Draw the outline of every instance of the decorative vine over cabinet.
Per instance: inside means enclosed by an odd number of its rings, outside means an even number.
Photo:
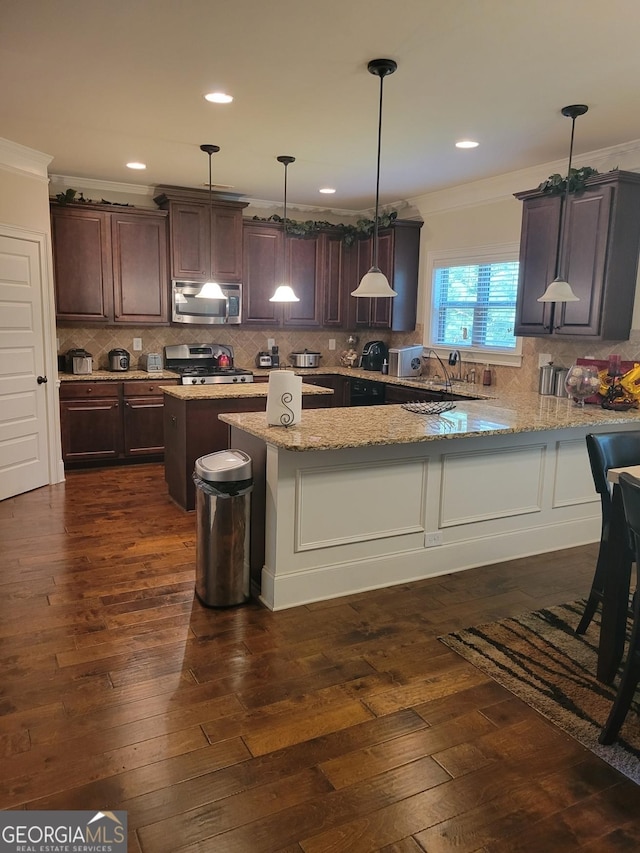
[[[249,204],[234,198],[213,193],[210,205],[208,191],[176,187],[162,186],[156,188],[159,194],[153,199],[161,209],[169,212],[171,260],[171,274],[173,278],[194,281],[204,281],[212,275],[220,283],[242,282],[242,210]],[[209,228],[211,222],[211,244],[209,240]]]
[[[168,324],[168,281],[167,214],[161,211],[137,209],[131,211],[109,206],[88,204],[61,206],[52,203],[51,215],[56,311],[57,319],[86,322],[150,324]]]
[[[589,178],[584,190],[569,195],[563,227],[562,245],[559,244],[560,216],[564,197],[534,190],[515,194],[523,203],[520,255],[520,269],[515,334],[521,336],[539,336],[552,334],[569,338],[583,337],[592,340],[627,340],[630,334],[640,248],[640,174],[614,171]],[[537,301],[556,274],[557,269],[569,282],[579,301],[567,303],[542,303]]]

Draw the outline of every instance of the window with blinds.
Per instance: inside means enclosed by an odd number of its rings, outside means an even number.
[[[514,335],[515,314],[519,265],[517,261],[509,261],[434,267],[433,274],[431,322],[431,340],[434,345],[466,347],[478,350],[514,352],[518,341]]]

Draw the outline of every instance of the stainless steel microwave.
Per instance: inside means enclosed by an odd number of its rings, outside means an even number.
[[[219,285],[225,295],[225,299],[212,299],[196,297],[202,286],[202,282],[172,280],[172,321],[176,323],[205,325],[216,324],[237,324],[241,323],[242,305],[242,285],[238,283],[227,283]]]

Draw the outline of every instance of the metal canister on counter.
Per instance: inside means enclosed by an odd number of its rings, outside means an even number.
[[[553,392],[556,397],[567,397],[568,395],[565,386],[565,382],[569,369],[564,367],[558,367],[554,369],[554,390]]]
[[[552,396],[555,392],[555,375],[556,369],[553,365],[553,363],[548,363],[550,364],[540,367],[538,394]]]

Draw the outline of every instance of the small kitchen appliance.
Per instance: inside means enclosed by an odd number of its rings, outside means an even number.
[[[116,348],[109,351],[108,356],[108,366],[110,371],[117,372],[121,372],[128,371],[130,366],[130,355],[127,350],[120,348]]]
[[[66,372],[78,375],[87,375],[92,373],[92,355],[84,349],[80,348],[68,350],[65,357],[66,363]]]
[[[262,351],[257,354],[256,359],[256,368],[269,368],[273,367],[273,361],[271,352]]]
[[[395,348],[390,348],[388,354],[388,374],[392,376],[401,377],[410,377],[419,375],[421,368],[421,359],[424,348],[420,345],[413,346],[412,345]]]
[[[149,373],[158,372],[162,372],[163,367],[162,364],[162,357],[160,353],[149,353],[147,354],[143,354],[140,359],[140,366],[142,370],[145,370]]]
[[[164,351],[165,369],[180,374],[182,385],[200,385],[226,383],[253,383],[253,372],[234,367],[233,349],[230,345],[210,344],[181,345],[165,346]]]
[[[289,360],[292,366],[300,368],[315,368],[319,367],[319,361],[322,356],[322,353],[309,351],[306,349],[303,351],[294,352],[289,355]]]
[[[361,358],[361,368],[365,370],[374,371],[381,371],[383,362],[388,359],[388,350],[386,344],[382,341],[369,341],[364,346]]]
[[[203,286],[203,282],[183,281],[172,280],[172,323],[205,325],[218,324],[232,325],[241,323],[242,305],[242,285],[238,283],[221,283],[221,289],[224,295],[224,299],[205,298],[197,296]]]

